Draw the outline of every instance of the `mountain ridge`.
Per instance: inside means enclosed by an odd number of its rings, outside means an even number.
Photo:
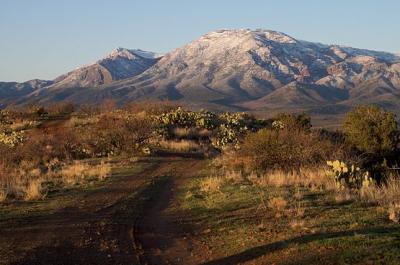
[[[54,84],[36,89],[21,99],[17,103],[32,102],[46,103],[65,100],[80,103],[97,103],[107,98],[111,98],[122,104],[127,102],[141,100],[174,100],[196,105],[209,105],[234,106],[251,110],[270,109],[313,109],[330,105],[349,106],[366,103],[374,103],[394,107],[400,106],[400,57],[392,53],[310,42],[296,39],[286,34],[276,31],[259,29],[255,30],[240,29],[236,30],[219,30],[208,33],[193,41],[162,56],[148,52],[118,48],[113,50],[109,55],[90,66],[90,70],[84,68],[77,72],[73,71],[54,80]],[[128,59],[129,65],[124,64]]]

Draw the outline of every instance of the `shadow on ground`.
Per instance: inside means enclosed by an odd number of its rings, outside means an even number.
[[[208,262],[201,264],[204,265],[228,265],[239,264],[251,261],[260,257],[267,255],[276,251],[282,250],[288,247],[292,244],[306,244],[314,241],[327,239],[331,239],[345,237],[349,237],[357,235],[379,235],[393,233],[400,233],[400,227],[387,228],[379,227],[372,228],[329,233],[320,233],[308,235],[301,236],[286,240],[264,245],[248,249],[244,251],[233,255]]]

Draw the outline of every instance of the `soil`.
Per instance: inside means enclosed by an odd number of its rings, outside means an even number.
[[[209,254],[205,246],[195,240],[195,228],[189,222],[185,213],[179,210],[177,196],[177,191],[189,178],[194,176],[205,165],[205,161],[200,159],[171,157],[162,159],[157,163],[145,168],[142,172],[118,179],[103,187],[76,197],[72,204],[54,213],[41,216],[7,219],[0,222],[0,264],[72,264],[153,264],[157,265],[166,264],[200,264],[209,260]]]

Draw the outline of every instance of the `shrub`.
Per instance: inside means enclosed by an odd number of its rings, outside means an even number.
[[[239,149],[242,138],[246,135],[251,132],[255,132],[269,125],[268,121],[256,119],[254,116],[244,113],[231,113],[227,112],[219,116],[220,124],[217,130],[216,136],[213,140],[213,145],[220,149],[224,149],[228,148],[232,146],[237,149]]]
[[[202,110],[197,112],[186,110],[180,107],[171,111],[164,113],[155,116],[156,123],[159,125],[158,132],[160,136],[169,139],[176,137],[182,137],[184,136],[202,138],[209,138],[216,149],[225,149],[231,146],[238,148],[241,140],[248,132],[255,131],[267,125],[267,121],[259,120],[248,114],[244,113],[225,113],[218,115],[212,112]]]
[[[249,167],[258,170],[262,170],[276,168],[290,170],[297,169],[303,166],[313,165],[322,163],[328,157],[333,156],[337,153],[337,149],[330,141],[323,139],[317,134],[303,130],[294,131],[286,129],[279,130],[275,129],[263,129],[255,133],[249,134],[245,139],[238,153],[239,156],[245,157]]]
[[[274,122],[274,127],[279,129],[283,129],[285,128],[289,130],[308,130],[312,127],[311,122],[311,118],[308,114],[304,113],[298,114],[298,115],[286,113],[283,113],[278,115]]]
[[[130,153],[139,152],[147,144],[153,133],[153,121],[148,117],[140,117],[135,115],[131,115],[121,112],[120,114],[119,112],[102,115],[97,122],[89,126],[85,126],[79,129],[80,140],[79,140],[82,147],[89,156],[100,157],[110,155],[116,155],[122,153]]]
[[[14,131],[10,133],[0,133],[0,144],[3,144],[13,147],[23,142],[24,141],[24,137],[23,132],[16,132]]]
[[[66,102],[64,103],[60,103],[54,104],[48,107],[48,111],[49,115],[67,115],[72,113],[75,111],[75,107],[73,103],[70,103]]]
[[[376,106],[361,106],[346,114],[343,126],[347,143],[356,148],[362,152],[384,156],[395,150],[397,142],[397,136],[398,132],[396,119],[393,113],[383,110]]]

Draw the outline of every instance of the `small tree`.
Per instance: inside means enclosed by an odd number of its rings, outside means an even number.
[[[280,113],[275,120],[282,128],[285,128],[291,130],[307,130],[311,129],[312,125],[311,124],[311,118],[308,114],[304,113],[298,114],[298,115],[287,113]]]
[[[346,114],[343,126],[347,143],[356,148],[360,151],[369,154],[384,156],[395,150],[397,142],[397,124],[395,115],[376,106],[361,106]]]

